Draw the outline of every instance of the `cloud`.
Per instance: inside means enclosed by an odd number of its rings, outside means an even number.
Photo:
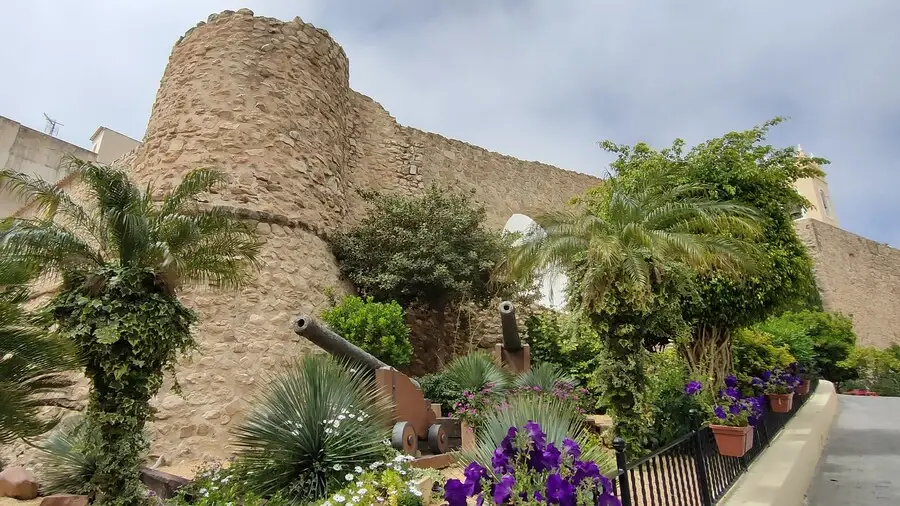
[[[609,158],[595,144],[601,138],[629,144],[643,139],[662,147],[678,136],[695,143],[730,130],[747,128],[779,114],[792,119],[775,130],[770,140],[780,145],[801,143],[806,150],[833,161],[827,169],[837,215],[844,228],[880,241],[900,244],[900,201],[893,194],[899,186],[900,132],[900,62],[895,55],[900,35],[893,25],[900,14],[897,0],[819,0],[741,2],[695,1],[604,2],[525,0],[426,2],[419,0],[272,0],[244,2],[258,14],[288,19],[296,15],[329,31],[350,56],[352,87],[382,103],[401,123],[450,136],[523,158],[601,175]],[[41,129],[44,111],[62,121],[61,137],[82,145],[100,123],[140,138],[172,43],[188,28],[212,12],[242,7],[228,2],[206,0],[139,2],[35,0],[4,5],[5,18],[19,20],[2,32],[4,47],[16,49],[3,56],[7,79],[0,80],[0,113]]]

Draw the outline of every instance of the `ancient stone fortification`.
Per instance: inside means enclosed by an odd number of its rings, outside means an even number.
[[[817,220],[805,219],[797,222],[796,226],[798,233],[805,243],[814,261],[816,279],[826,309],[841,312],[853,319],[854,327],[861,344],[882,347],[895,343],[900,344],[900,250],[870,240]]]
[[[209,198],[210,203],[235,207],[256,223],[265,244],[261,259],[263,266],[252,285],[235,294],[197,290],[184,293],[184,301],[198,312],[201,323],[197,330],[202,349],[177,370],[184,396],[164,391],[156,401],[159,420],[153,424],[154,449],[174,461],[228,456],[229,430],[245,411],[251,397],[278,366],[312,349],[312,345],[296,337],[290,330],[291,318],[301,311],[319,312],[326,304],[326,289],[347,292],[324,236],[360,218],[365,207],[356,189],[377,190],[415,194],[431,183],[473,190],[477,200],[487,206],[490,225],[499,229],[512,213],[537,214],[560,206],[599,181],[593,177],[534,162],[525,162],[458,141],[399,125],[377,102],[349,89],[349,64],[343,49],[324,31],[296,19],[290,22],[253,16],[249,10],[216,14],[189,31],[174,47],[157,95],[143,144],[135,151],[131,167],[139,183],[154,180],[161,191],[172,187],[186,171],[199,166],[218,167],[231,175],[232,183]]]

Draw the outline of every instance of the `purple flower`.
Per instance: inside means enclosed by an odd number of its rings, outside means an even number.
[[[449,479],[444,486],[445,491],[444,498],[447,502],[449,506],[466,506],[466,501],[469,496],[467,487],[459,479]]]
[[[731,398],[732,399],[736,400],[740,398],[740,393],[737,388],[733,387],[729,387],[724,390],[724,395]]]
[[[542,463],[544,469],[557,469],[560,467],[561,455],[560,451],[555,446],[553,443],[549,443],[542,453]]]
[[[759,422],[759,418],[755,415],[750,415],[748,418],[748,424],[753,427],[757,426]]]
[[[543,502],[544,500],[544,498],[540,491],[535,491],[533,496],[535,500],[539,502]]]
[[[562,444],[565,451],[568,455],[575,459],[579,458],[581,454],[581,449],[579,445],[573,439],[565,438]]]
[[[716,406],[714,410],[715,415],[719,418],[719,419],[724,420],[728,417],[725,411],[722,406]]]
[[[510,498],[512,490],[516,483],[515,479],[512,475],[506,474],[500,478],[499,482],[494,486],[492,496],[493,500],[495,504],[502,504]]]
[[[596,481],[601,478],[601,475],[598,467],[595,462],[591,461],[586,462],[582,461],[576,461],[574,465],[575,467],[575,473],[572,479],[573,483],[577,486],[579,484],[585,479],[589,479],[592,481]]]
[[[737,378],[733,375],[727,375],[725,379],[725,386],[733,388],[737,387],[738,383]]]
[[[763,380],[758,377],[753,377],[751,381],[751,385],[758,387],[763,386],[764,382]]]
[[[481,492],[481,480],[488,476],[487,470],[481,466],[476,462],[471,462],[465,469],[463,473],[465,477],[465,483],[464,483],[468,490],[468,497]]]
[[[535,448],[543,452],[543,449],[546,444],[546,435],[542,430],[539,424],[533,421],[529,421],[523,426],[528,433],[535,444]]]
[[[604,493],[598,497],[597,506],[621,506],[621,501],[610,493]]]
[[[562,506],[574,506],[575,502],[575,490],[573,486],[561,477],[558,473],[554,473],[547,478],[546,487],[547,502],[553,504],[559,504]]]
[[[505,438],[501,442],[501,448],[508,457],[512,457],[517,452],[513,446],[513,441],[517,435],[518,431],[516,427],[510,427]]]
[[[504,452],[503,448],[499,447],[494,451],[491,461],[491,465],[495,473],[500,474],[504,474],[509,471],[509,456]]]
[[[729,412],[733,415],[738,415],[742,412],[744,408],[741,404],[735,403],[736,404],[732,404],[729,408]]]
[[[702,383],[696,380],[692,380],[686,384],[684,388],[684,392],[688,395],[694,395],[702,389]]]
[[[763,381],[767,381],[771,378],[772,374],[772,372],[770,371],[764,371],[761,375],[761,377]]]

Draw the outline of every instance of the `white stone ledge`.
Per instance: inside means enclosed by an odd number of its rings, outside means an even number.
[[[834,385],[830,382],[822,380],[813,395],[772,441],[770,445],[751,465],[747,473],[740,477],[736,484],[718,504],[722,506],[799,506],[804,504],[805,495],[813,479],[829,433],[838,411],[838,403]]]

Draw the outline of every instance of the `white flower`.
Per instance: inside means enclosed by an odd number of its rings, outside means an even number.
[[[344,420],[346,418],[345,415],[341,414],[342,415],[338,415],[337,419],[340,420]]]
[[[369,469],[375,469],[384,464],[380,461],[376,461],[369,465]]]
[[[353,368],[351,369],[350,370],[351,373],[356,373],[357,371],[357,369]]]
[[[205,488],[201,488],[199,491],[200,494],[208,494],[208,490]]]
[[[422,492],[417,488],[415,487],[411,487],[409,491],[414,495],[418,497],[422,496]]]
[[[335,502],[341,503],[345,502],[346,498],[342,495],[338,494],[333,497],[333,498]]]
[[[363,488],[360,488],[358,491],[359,494],[362,495],[366,494],[367,493],[367,489]]]
[[[336,428],[338,428],[340,425],[340,421],[338,420],[334,420],[333,422],[333,426]]]
[[[352,474],[347,474],[345,477],[346,480],[349,481],[353,481],[354,479],[354,475]]]
[[[391,446],[391,444],[390,440],[386,439],[385,439],[381,442],[386,446]]]
[[[363,472],[363,468],[359,466],[355,466],[354,471],[358,474],[362,474]]]
[[[331,467],[336,471],[340,471],[342,467],[341,466],[340,464],[335,464]]]
[[[331,505],[330,501],[326,501],[321,505],[324,506],[331,506]]]

